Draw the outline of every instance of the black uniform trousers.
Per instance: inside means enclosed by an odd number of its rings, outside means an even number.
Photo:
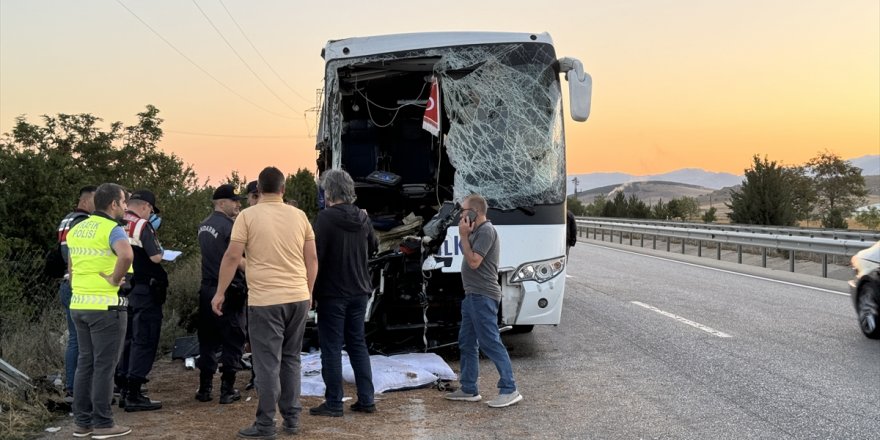
[[[162,287],[151,286],[147,283],[133,285],[129,294],[128,325],[122,356],[119,362],[116,373],[117,377],[132,382],[146,383],[148,375],[152,368],[157,352],[163,316],[162,305],[164,301],[164,291],[160,291]]]
[[[216,291],[216,285],[209,285],[203,284],[200,289],[199,298],[199,323],[198,334],[200,355],[197,361],[197,367],[203,372],[212,374],[218,370],[218,351],[220,351],[219,361],[222,373],[232,373],[242,369],[241,359],[244,351],[244,345],[246,341],[246,319],[245,312],[246,294],[241,288],[231,287],[227,290],[221,316],[217,316],[212,309],[211,302]]]

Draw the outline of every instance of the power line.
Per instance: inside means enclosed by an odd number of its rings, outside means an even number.
[[[218,0],[219,2],[227,13],[232,21],[236,26],[246,41],[249,43],[252,48],[275,76],[294,94],[305,102],[310,103],[310,101],[301,94],[292,88],[277,72],[266,59],[249,38],[237,21],[223,2],[222,0]]]
[[[172,130],[164,129],[163,132],[178,134],[196,136],[214,137],[235,138],[251,138],[274,139],[309,139],[313,137],[309,136],[285,135],[244,135],[226,134],[206,133]]]
[[[192,2],[220,37],[244,65],[265,88],[280,102],[294,112],[298,111],[281,98],[257,73],[238,52],[205,12],[198,4],[195,0],[191,0]]]
[[[120,0],[115,1],[133,16],[177,53],[221,86],[244,101],[265,112],[284,119],[298,119],[293,117],[281,114],[268,109],[256,103],[225,84],[186,55],[136,14],[135,12],[130,9]]]

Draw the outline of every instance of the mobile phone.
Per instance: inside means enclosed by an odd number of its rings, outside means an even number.
[[[472,210],[468,210],[465,215],[469,224],[472,225],[475,223],[477,217],[477,213],[476,212]]]

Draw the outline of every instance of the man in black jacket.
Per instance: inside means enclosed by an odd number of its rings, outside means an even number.
[[[367,302],[372,290],[368,268],[368,257],[377,250],[378,243],[369,218],[365,211],[352,204],[355,199],[354,183],[349,174],[342,170],[328,170],[321,175],[321,186],[324,191],[327,208],[319,212],[314,229],[317,249],[319,271],[316,280],[313,297],[317,304],[318,322],[322,367],[322,376],[326,386],[325,402],[309,410],[312,415],[339,417],[343,415],[343,389],[341,352],[344,342],[355,376],[358,400],[349,407],[354,411],[371,413],[375,411],[374,392],[369,354],[365,343],[364,320]]]
[[[231,284],[227,291],[222,315],[218,316],[213,313],[211,302],[216,291],[218,282],[220,265],[229,244],[234,218],[239,214],[241,207],[240,201],[244,198],[232,184],[219,185],[213,195],[214,212],[198,226],[198,239],[202,256],[202,279],[199,294],[199,323],[198,334],[200,353],[197,365],[200,370],[200,385],[195,397],[198,401],[205,402],[212,400],[213,377],[218,367],[217,349],[223,349],[219,358],[221,366],[221,385],[220,404],[227,404],[240,400],[240,393],[234,386],[237,371],[241,370],[241,359],[246,338],[245,332],[246,322],[245,316],[246,292],[244,275],[240,268],[235,273]]]

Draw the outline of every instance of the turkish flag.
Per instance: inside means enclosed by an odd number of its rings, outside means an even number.
[[[441,111],[440,113],[441,103],[439,97],[439,84],[436,76],[432,77],[430,93],[423,119],[423,128],[431,133],[435,136],[439,136],[440,130],[440,125]]]

